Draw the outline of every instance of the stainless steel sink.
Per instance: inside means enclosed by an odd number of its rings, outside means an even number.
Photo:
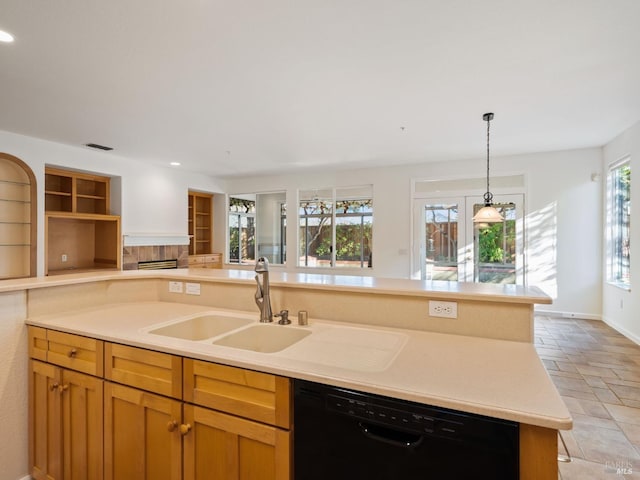
[[[219,314],[205,314],[151,330],[148,333],[182,339],[198,341],[218,336],[242,327],[254,322],[255,320],[232,316],[228,316]]]
[[[239,331],[225,336],[213,342],[214,345],[224,346],[264,353],[272,353],[280,351],[298,342],[310,334],[311,330],[275,325],[268,325],[260,324],[245,328]]]

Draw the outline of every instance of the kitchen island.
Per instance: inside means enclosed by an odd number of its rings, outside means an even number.
[[[398,280],[314,275],[272,274],[272,297],[275,311],[284,309],[309,311],[309,327],[272,325],[272,329],[307,329],[313,333],[296,344],[275,353],[264,353],[151,334],[151,327],[211,311],[257,319],[257,310],[253,302],[253,272],[226,270],[194,274],[190,271],[152,272],[69,276],[10,283],[5,281],[0,287],[2,306],[21,306],[29,324],[42,330],[70,334],[173,356],[268,374],[280,378],[303,379],[521,423],[521,478],[551,478],[555,470],[556,429],[571,429],[571,418],[542,365],[528,336],[533,327],[533,303],[549,303],[549,299],[535,289],[459,284],[455,286]],[[458,319],[431,318],[428,314],[428,300],[457,302]],[[389,353],[366,356],[374,340],[391,341]],[[169,292],[169,282],[182,283],[183,293]],[[329,338],[322,349],[312,338]],[[348,357],[354,348],[360,348],[363,355]],[[504,327],[503,331],[491,332],[496,323]],[[513,310],[513,324],[509,324],[508,310]],[[467,334],[459,329],[470,325]],[[485,311],[498,311],[492,316]]]

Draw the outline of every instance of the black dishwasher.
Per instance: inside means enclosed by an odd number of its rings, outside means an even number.
[[[296,379],[294,389],[294,464],[295,480],[381,480],[472,479],[513,480],[519,478],[519,430],[518,423],[395,399]]]

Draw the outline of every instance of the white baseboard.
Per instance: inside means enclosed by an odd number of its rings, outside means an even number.
[[[634,334],[623,327],[614,322],[607,318],[603,318],[603,321],[608,325],[629,339],[638,345],[640,345],[640,337]]]
[[[534,313],[537,315],[544,315],[552,317],[573,319],[573,318],[577,319],[596,320],[603,321],[602,315],[591,314],[579,312],[575,312],[557,311],[550,310],[534,309]]]

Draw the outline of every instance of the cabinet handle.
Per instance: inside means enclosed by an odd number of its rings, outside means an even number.
[[[174,432],[178,426],[178,422],[174,420],[172,420],[167,423],[167,430],[170,432]]]
[[[54,391],[58,389],[59,388],[59,384],[56,382],[49,386],[50,391]]]
[[[68,357],[72,358],[76,358],[75,357],[77,353],[77,350],[74,348],[72,348],[68,353]]]
[[[183,436],[189,433],[189,432],[192,428],[191,424],[184,424],[180,425],[180,432]]]

